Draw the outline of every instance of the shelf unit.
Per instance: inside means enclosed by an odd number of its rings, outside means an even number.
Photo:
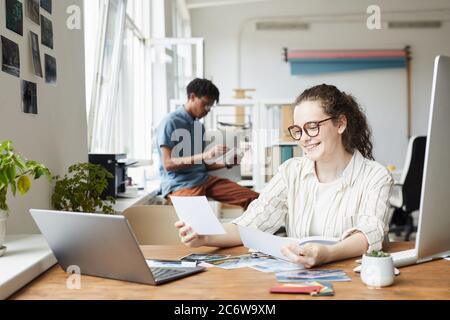
[[[265,151],[266,147],[273,146],[274,144],[291,145],[296,145],[293,141],[289,142],[280,140],[280,125],[276,126],[277,121],[273,116],[273,108],[280,108],[293,105],[291,101],[286,99],[274,100],[238,99],[231,99],[222,101],[214,107],[205,119],[201,119],[205,126],[206,130],[215,130],[219,129],[217,121],[217,114],[221,114],[218,111],[227,108],[246,107],[246,116],[250,116],[251,133],[252,167],[252,180],[242,180],[241,183],[246,186],[253,186],[256,191],[261,191],[265,185],[266,158]],[[175,111],[177,107],[184,105],[185,101],[173,100],[170,103],[170,112]]]

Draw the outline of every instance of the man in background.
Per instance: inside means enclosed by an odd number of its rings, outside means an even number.
[[[246,209],[251,202],[257,198],[259,194],[230,180],[209,175],[208,172],[225,168],[231,169],[233,165],[218,164],[213,161],[228,152],[226,146],[220,144],[205,151],[206,144],[204,139],[205,128],[199,120],[207,115],[215,103],[219,101],[220,94],[218,89],[211,81],[204,79],[195,79],[187,87],[187,103],[164,118],[157,129],[157,143],[159,156],[161,161],[160,170],[162,194],[165,197],[170,196],[206,196],[220,202],[239,206]]]

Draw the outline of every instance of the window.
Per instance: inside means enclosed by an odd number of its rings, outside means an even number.
[[[90,25],[86,25],[87,40],[92,39],[93,30],[98,30],[101,35],[98,40],[97,57],[94,65],[96,72],[91,78],[87,77],[87,83],[93,82],[92,87],[88,85],[90,100],[88,104],[90,149],[90,153],[127,153],[130,158],[141,159],[151,159],[151,112],[152,108],[151,93],[151,63],[147,60],[146,41],[150,34],[151,12],[151,2],[147,0],[107,0],[105,1],[86,1],[86,12],[91,12],[85,17],[90,18]],[[100,19],[96,27],[92,21],[91,10],[99,12]],[[92,56],[93,46],[86,45],[87,55]],[[87,67],[92,67],[92,59],[87,62]]]
[[[162,117],[168,113],[171,99],[185,98],[185,87],[194,77],[203,77],[203,39],[190,38],[190,20],[189,13],[183,1],[179,0],[170,3],[163,0],[85,0],[85,30],[87,109],[89,121],[89,153],[126,153],[128,157],[140,160],[153,160],[153,165],[149,174],[145,173],[146,181],[157,176],[158,161],[155,157],[155,146],[152,142],[153,134]],[[175,38],[166,38],[166,27],[172,23]]]

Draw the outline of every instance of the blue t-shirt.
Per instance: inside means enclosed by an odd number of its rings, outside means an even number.
[[[187,188],[192,188],[202,184],[208,179],[207,169],[204,163],[194,165],[186,169],[175,171],[166,171],[163,165],[163,161],[161,147],[165,146],[172,149],[172,157],[184,157],[191,156],[202,153],[205,147],[204,136],[205,130],[203,124],[199,121],[195,119],[186,111],[184,107],[179,107],[177,110],[164,117],[157,129],[157,140],[158,152],[160,159],[160,164],[161,190],[164,197],[177,190]]]

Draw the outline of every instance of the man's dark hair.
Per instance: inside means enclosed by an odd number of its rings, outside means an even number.
[[[220,93],[217,87],[210,81],[210,80],[197,78],[192,81],[191,81],[187,87],[187,92],[188,100],[192,93],[196,95],[195,96],[199,98],[203,97],[207,97],[218,103],[220,97]]]

